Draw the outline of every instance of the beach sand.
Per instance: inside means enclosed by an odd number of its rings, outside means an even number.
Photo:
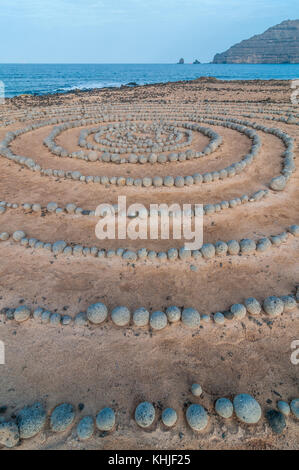
[[[0,406],[7,406],[5,420],[23,407],[36,401],[44,402],[48,413],[58,404],[68,402],[76,407],[76,423],[85,415],[95,415],[102,407],[111,406],[116,412],[116,430],[104,437],[99,431],[85,443],[78,441],[75,424],[66,432],[56,435],[51,432],[48,420],[43,432],[32,439],[20,441],[20,449],[298,449],[298,423],[293,416],[287,419],[287,427],[282,435],[275,435],[267,423],[264,412],[275,407],[278,399],[289,401],[298,396],[298,366],[291,363],[291,343],[298,338],[298,309],[269,322],[264,318],[227,321],[225,325],[205,324],[193,331],[181,325],[170,325],[160,333],[134,327],[118,328],[110,321],[99,327],[69,327],[42,325],[32,319],[20,325],[14,322],[0,323],[0,338],[6,346],[6,364],[0,367]],[[47,251],[26,249],[9,241],[0,243],[0,309],[25,304],[33,309],[37,306],[73,317],[95,302],[104,302],[110,309],[125,304],[131,311],[142,306],[152,312],[172,305],[197,308],[201,314],[227,310],[233,303],[241,303],[250,296],[261,301],[268,296],[294,293],[299,281],[298,238],[291,237],[288,242],[265,253],[245,256],[230,256],[194,263],[190,260],[162,263],[147,260],[130,263],[118,258],[106,259],[54,256]],[[55,107],[86,105],[149,105],[161,109],[177,105],[195,111],[206,107],[226,109],[228,116],[235,110],[235,117],[282,129],[297,140],[299,133],[298,125],[266,120],[267,116],[277,116],[272,110],[299,112],[290,102],[290,83],[285,81],[243,81],[225,82],[212,79],[129,88],[99,90],[41,97],[22,96],[7,101],[2,111],[11,117],[31,107],[34,112]],[[229,179],[186,188],[120,188],[43,177],[4,158],[0,158],[1,186],[0,200],[19,203],[38,202],[44,206],[54,200],[62,207],[73,201],[84,209],[92,209],[102,202],[116,203],[119,194],[126,195],[129,203],[138,202],[147,205],[161,202],[212,203],[268,188],[270,179],[280,173],[283,143],[275,136],[258,132],[262,139],[262,149],[257,159],[246,171]],[[43,139],[50,133],[51,125],[18,137],[10,147],[18,154],[32,157],[43,166],[73,170],[92,175],[100,174],[133,176],[191,174],[217,170],[236,161],[250,149],[250,139],[233,130],[211,125],[223,138],[224,143],[216,152],[199,160],[165,165],[112,165],[55,157],[43,146]],[[298,223],[299,191],[297,168],[284,191],[270,193],[266,199],[204,217],[204,242],[248,238],[259,238],[283,232],[288,226]],[[23,229],[28,236],[51,242],[63,239],[67,242],[114,249],[122,246],[166,251],[171,246],[181,247],[181,241],[98,241],[95,236],[94,219],[86,217],[27,214],[20,208],[7,211],[0,216],[0,232]],[[217,398],[224,396],[232,399],[237,393],[250,393],[257,399],[263,409],[263,417],[257,425],[245,425],[234,417],[226,421],[215,415],[214,403]],[[203,404],[210,415],[209,426],[201,433],[194,433],[186,424],[185,411],[190,402]],[[155,403],[157,419],[148,431],[140,430],[134,420],[135,407],[142,401]],[[56,140],[70,151],[78,150],[77,141],[81,128],[67,130]],[[179,418],[176,426],[168,431],[160,420],[161,409],[175,407]],[[204,391],[201,398],[194,398],[190,391],[191,383],[200,383]],[[27,126],[18,120],[9,126],[0,128],[0,139],[8,131]],[[199,149],[207,145],[207,139],[199,134],[194,143]],[[263,110],[250,119],[241,116],[250,108]],[[84,403],[84,411],[77,410],[80,403]],[[192,264],[197,264],[197,270],[189,269]]]

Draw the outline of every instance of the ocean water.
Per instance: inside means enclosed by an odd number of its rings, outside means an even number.
[[[0,80],[5,84],[5,97],[11,97],[22,94],[34,94],[39,95],[69,92],[73,90],[89,90],[94,88],[113,87],[119,87],[133,82],[139,85],[184,80],[192,80],[204,76],[211,76],[225,80],[281,79],[286,80],[299,78],[299,64],[283,64],[279,65],[273,64],[202,64],[198,65],[188,64],[183,65],[171,64],[64,64],[0,64]]]

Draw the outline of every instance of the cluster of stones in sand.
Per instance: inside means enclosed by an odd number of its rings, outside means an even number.
[[[85,441],[96,436],[95,431],[100,432],[102,438],[117,430],[117,415],[114,409],[108,407],[102,408],[95,418],[89,414],[77,420],[75,407],[69,403],[64,403],[57,406],[51,412],[49,418],[45,406],[40,402],[36,402],[32,405],[26,406],[16,413],[15,419],[7,418],[0,416],[0,445],[9,448],[13,448],[25,441],[36,436],[48,427],[47,431],[56,434],[70,432],[72,427],[76,423],[76,436],[79,441]],[[242,393],[235,396],[232,403],[229,398],[219,398],[214,405],[215,412],[222,419],[231,419],[234,413],[240,422],[247,425],[257,424],[262,419],[262,408],[252,395]],[[269,410],[266,414],[267,421],[274,433],[281,434],[286,427],[286,419],[292,412],[294,419],[299,419],[299,398],[291,400],[290,406],[287,402],[279,401],[277,405],[278,410]],[[193,431],[198,432],[203,431],[209,426],[210,416],[205,408],[199,404],[190,404],[186,410],[185,415],[186,422]],[[142,429],[149,429],[158,421],[157,413],[153,404],[149,402],[142,402],[136,407],[134,416],[136,424]],[[178,414],[174,408],[164,408],[160,419],[166,429],[174,428],[178,422]],[[194,396],[200,397],[202,390],[198,384],[194,384],[191,389]],[[81,403],[78,408],[81,412],[85,407]],[[0,407],[2,414],[6,412],[6,407]]]
[[[128,327],[132,325],[139,328],[145,327],[149,327],[154,331],[159,331],[163,330],[170,325],[181,323],[185,326],[192,329],[199,328],[202,322],[208,324],[213,320],[215,324],[223,325],[226,321],[237,320],[243,320],[247,315],[252,316],[260,316],[264,312],[268,318],[274,319],[284,313],[288,313],[295,310],[299,301],[299,287],[297,287],[296,293],[282,296],[272,296],[268,297],[261,303],[255,298],[248,298],[242,303],[234,304],[227,310],[210,314],[206,313],[202,314],[194,308],[186,308],[182,309],[177,306],[171,306],[164,310],[156,311],[151,313],[144,307],[139,308],[132,313],[126,306],[119,306],[113,309],[110,313],[106,305],[102,303],[98,303],[90,305],[86,312],[81,312],[74,318],[68,315],[61,315],[39,307],[35,308],[33,312],[27,305],[22,305],[15,309],[11,308],[3,308],[0,315],[0,321],[5,322],[11,320],[22,323],[32,318],[42,324],[48,324],[58,326],[65,326],[69,325],[80,326],[102,325],[110,319],[115,326],[120,327]]]

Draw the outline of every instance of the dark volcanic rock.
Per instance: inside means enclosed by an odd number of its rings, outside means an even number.
[[[212,63],[274,63],[278,64],[285,63],[299,63],[299,20],[287,20],[278,25],[274,26],[270,28],[262,34],[256,35],[233,46],[228,50],[220,54],[216,54]]]

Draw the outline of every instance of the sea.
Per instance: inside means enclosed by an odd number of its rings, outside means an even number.
[[[0,91],[4,88],[5,96],[8,98],[23,94],[40,95],[60,93],[65,93],[75,90],[89,90],[98,88],[117,87],[130,84],[131,86],[187,80],[193,80],[200,77],[214,77],[224,80],[264,80],[275,79],[288,80],[299,79],[299,64],[185,64],[50,64],[0,64]]]

